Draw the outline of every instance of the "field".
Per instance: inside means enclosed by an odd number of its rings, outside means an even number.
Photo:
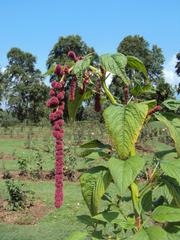
[[[0,130],[0,202],[0,240],[37,240],[42,239],[47,240],[52,239],[53,234],[53,240],[63,239],[74,231],[83,229],[85,225],[79,222],[76,217],[79,215],[88,213],[87,209],[81,195],[78,178],[83,171],[93,165],[93,161],[89,161],[79,156],[79,150],[78,145],[94,138],[104,139],[104,142],[109,142],[108,137],[106,133],[102,131],[101,124],[94,122],[84,122],[80,123],[76,123],[73,127],[65,126],[65,136],[67,176],[64,182],[65,200],[64,205],[59,209],[54,209],[54,182],[53,177],[48,176],[53,170],[54,166],[53,151],[53,140],[51,137],[50,127],[26,127],[20,126],[6,129],[2,128]],[[11,214],[2,211],[4,201],[8,199],[8,194],[4,177],[4,173],[9,173],[17,182],[24,183],[24,188],[30,190],[34,191],[36,207],[34,211],[24,214],[20,211]],[[139,140],[137,146],[138,151],[145,157],[148,163],[153,159],[155,150],[158,150],[160,155],[163,155],[163,151],[173,151],[173,147],[171,142],[167,135],[166,129],[155,122],[146,127],[143,135]],[[20,169],[19,168],[18,160],[27,159],[27,166],[28,174],[25,176],[19,176]],[[72,172],[73,176],[68,175],[68,171]],[[96,163],[101,159],[95,159]],[[38,167],[37,162],[42,166]]]

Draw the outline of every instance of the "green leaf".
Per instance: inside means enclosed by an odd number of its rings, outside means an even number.
[[[73,68],[73,71],[72,71],[77,77],[79,82],[83,82],[82,81],[83,78],[82,78],[84,71],[88,69],[90,65],[92,59],[92,55],[88,55],[83,58],[83,59],[76,62]]]
[[[145,163],[143,159],[137,155],[132,157],[125,161],[114,158],[111,158],[109,161],[109,169],[115,184],[117,187],[121,196],[123,196],[125,193],[127,189],[134,180],[139,173],[143,168]]]
[[[125,84],[129,85],[130,81],[127,75],[126,74],[125,68],[127,64],[127,57],[124,55],[120,53],[117,53],[112,55],[108,54],[105,54],[100,56],[100,63],[105,70],[120,77],[120,78]]]
[[[142,196],[142,197],[140,201],[141,203],[141,208],[146,212],[151,211],[152,207],[152,190],[151,190],[147,192]]]
[[[45,77],[53,74],[56,67],[56,65],[57,64],[53,63],[48,70],[44,75]]]
[[[119,212],[109,211],[106,211],[102,212],[97,215],[93,216],[93,220],[94,219],[107,223],[111,222],[119,217],[120,213]]]
[[[142,128],[148,112],[148,106],[142,103],[135,103],[131,104],[114,106],[116,105],[111,105],[107,108],[105,110],[103,114],[105,121],[106,128],[107,128],[112,139],[112,141],[117,151],[120,158],[122,159],[126,159],[131,151],[133,149]]]
[[[76,217],[78,218],[77,219],[82,223],[87,225],[88,226],[94,226],[94,224],[98,222],[97,220],[92,218],[91,216],[87,215],[80,215]]]
[[[143,94],[147,92],[152,89],[152,86],[150,85],[151,84],[142,86],[139,84],[135,84],[135,85],[131,90],[131,94],[135,96],[137,96],[141,94]]]
[[[154,220],[161,223],[168,222],[176,222],[180,221],[180,208],[176,208],[167,206],[160,206],[158,207],[153,211],[152,216],[153,220]]]
[[[103,166],[93,167],[89,172],[83,174],[80,179],[81,189],[83,197],[89,209],[92,216],[96,215],[97,214],[100,201],[111,181],[111,176],[107,168]]]
[[[95,160],[99,158],[103,158],[108,159],[112,156],[106,152],[102,149],[89,149],[85,151],[84,151],[79,154],[80,157],[85,157],[89,159]]]
[[[142,72],[147,79],[148,77],[147,71],[142,61],[139,59],[133,56],[127,56],[127,64],[128,66],[137,70],[140,72]]]
[[[81,145],[80,144],[80,148],[109,148],[110,150],[111,146],[112,145],[102,143],[102,142],[96,139],[91,141],[90,141]]]
[[[162,176],[162,178],[161,178],[163,183],[164,183],[167,188],[169,192],[173,198],[175,205],[180,208],[180,186],[176,180],[175,179],[168,176]]]
[[[78,231],[73,233],[71,235],[65,239],[66,240],[85,240],[88,235],[88,233],[86,232]]]
[[[75,121],[76,116],[78,109],[81,105],[83,101],[89,99],[92,95],[92,91],[90,90],[84,93],[83,95],[79,94],[79,89],[76,89],[75,98],[75,100],[73,101],[69,101],[69,98],[68,101],[68,112],[70,121]]]
[[[180,107],[180,101],[179,100],[171,99],[167,99],[169,100],[165,100],[162,104],[163,105],[170,110],[175,111],[177,111]]]
[[[132,237],[128,238],[128,240],[168,240],[167,234],[161,227],[157,226],[153,226],[145,229],[143,228],[139,231]]]
[[[155,117],[168,128],[170,135],[174,141],[175,143],[175,147],[179,157],[180,157],[180,119],[177,118],[172,116],[167,116],[169,115],[163,116],[162,114],[158,113],[157,114],[156,112]]]
[[[160,161],[160,165],[165,174],[171,177],[176,179],[180,185],[180,159],[173,159],[171,160],[164,160]]]

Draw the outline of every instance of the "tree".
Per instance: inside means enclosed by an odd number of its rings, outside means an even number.
[[[136,57],[140,59],[144,64],[147,70],[149,78],[151,79],[151,81],[157,83],[158,79],[162,77],[163,73],[163,68],[164,60],[165,60],[161,49],[157,45],[153,45],[151,50],[149,44],[143,37],[138,35],[132,36],[131,35],[126,37],[120,42],[117,51],[122,53],[126,55],[131,55]]]
[[[2,78],[3,75],[1,69],[0,70],[0,106],[1,104],[3,93],[3,84],[4,86],[3,81],[3,76]]]
[[[180,51],[178,54],[177,52],[176,59],[177,57],[177,62],[176,67],[175,65],[177,75],[180,76]]]
[[[59,64],[60,63],[62,64],[67,63],[70,61],[68,57],[68,53],[70,50],[75,52],[77,56],[86,55],[90,53],[94,52],[94,49],[90,47],[88,47],[86,43],[83,41],[79,35],[70,35],[66,37],[60,37],[58,41],[54,46],[50,52],[48,56],[47,65],[48,70],[52,64],[55,63]]]
[[[180,52],[176,55],[177,61],[176,67],[175,65],[177,75],[180,76]],[[177,93],[180,94],[180,82],[177,88]]]
[[[88,46],[82,39],[79,35],[70,35],[66,37],[60,37],[58,41],[54,46],[50,52],[48,56],[48,59],[46,64],[48,69],[54,64],[61,64],[72,65],[72,62],[68,56],[68,52],[71,51],[76,52],[74,53],[78,56],[84,56],[90,53],[94,53],[95,52],[93,48]],[[68,100],[67,93],[65,96],[65,107],[64,116],[66,120],[68,118],[67,103],[67,98]],[[66,85],[65,87],[65,91],[68,92],[67,91],[69,88],[69,81]],[[51,82],[54,78],[54,75],[52,75],[50,79]]]
[[[35,122],[39,122],[40,118],[44,116],[45,112],[45,102],[48,97],[48,92],[49,88],[43,82],[44,78],[39,69],[35,69],[36,59],[31,53],[25,52],[18,48],[13,48],[7,53],[8,63],[6,69],[3,74],[3,78],[6,86],[6,90],[5,95],[8,101],[8,105],[14,116],[16,116],[20,121],[29,120]]]
[[[137,35],[131,36],[131,35],[124,38],[120,43],[117,49],[117,51],[127,55],[135,56],[143,62],[145,66],[147,71],[148,77],[150,81],[156,90],[157,100],[164,99],[164,96],[167,98],[173,96],[173,92],[171,86],[165,82],[163,75],[163,69],[164,57],[161,49],[157,45],[153,45],[150,49],[150,44],[141,36]],[[129,90],[133,93],[141,88],[146,87],[147,82],[145,82],[142,74],[138,72],[127,67],[126,70],[128,75],[132,83],[130,87],[129,85]],[[114,95],[120,99],[122,98],[123,84],[118,82],[121,80],[115,76],[110,86],[110,88]],[[162,89],[163,85],[166,90],[166,95],[165,93],[162,97],[159,87]],[[143,90],[142,93],[143,95]]]

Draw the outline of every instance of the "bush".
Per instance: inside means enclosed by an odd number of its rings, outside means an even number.
[[[9,180],[6,180],[6,186],[8,191],[9,197],[9,204],[10,210],[14,210],[15,211],[19,209],[23,209],[28,208],[32,206],[33,206],[34,198],[34,193],[33,191],[25,190],[23,189],[24,185],[24,184],[13,181],[15,180],[13,179]]]

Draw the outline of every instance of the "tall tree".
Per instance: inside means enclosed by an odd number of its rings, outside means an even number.
[[[50,52],[48,56],[47,65],[48,70],[53,63],[62,64],[68,63],[70,61],[68,57],[68,53],[70,50],[75,52],[77,56],[83,56],[90,53],[94,52],[94,50],[93,48],[88,46],[81,38],[79,35],[70,35],[66,37],[60,37],[58,41],[54,46]]]
[[[36,58],[31,53],[25,52],[18,48],[13,48],[7,53],[8,63],[6,69],[3,74],[3,78],[6,86],[6,99],[7,97],[9,107],[12,112],[20,121],[29,120],[35,122],[39,122],[40,118],[44,116],[45,112],[45,102],[48,97],[48,87],[43,83],[44,78],[39,69],[36,69],[35,65],[36,63]]]
[[[180,76],[180,51],[178,54],[177,52],[176,59],[177,57],[177,62],[176,67],[175,65],[177,75]]]
[[[152,45],[152,48],[150,48],[150,44],[141,36],[137,35],[131,36],[132,35],[125,37],[120,43],[117,49],[117,51],[122,53],[126,55],[131,55],[136,57],[141,60],[144,64],[147,70],[148,76],[149,79],[156,89],[157,100],[160,101],[160,99],[164,99],[164,97],[169,97],[173,95],[173,92],[171,87],[169,84],[165,82],[163,75],[163,71],[164,57],[161,48],[160,48],[156,45]],[[142,74],[139,73],[133,70],[127,68],[127,73],[133,81],[133,82],[130,88],[131,92],[134,93],[138,91],[144,86],[147,84],[144,82]],[[111,89],[115,95],[116,96],[120,99],[122,98],[123,86],[120,82],[119,84],[119,79],[115,76],[110,86]],[[161,97],[161,92],[159,88],[163,89],[162,88],[162,84],[166,90],[166,94],[162,95]]]
[[[158,79],[162,78],[163,72],[164,57],[161,49],[157,45],[153,45],[151,50],[149,43],[141,36],[137,35],[133,36],[128,36],[123,39],[120,43],[118,47],[117,51],[122,53],[126,55],[132,55],[140,59],[144,64],[147,70],[149,77],[153,82],[157,83]]]
[[[176,56],[177,60],[177,63],[175,67],[177,75],[180,77],[180,51],[179,54],[178,52]],[[177,93],[180,94],[180,82],[177,87]]]

